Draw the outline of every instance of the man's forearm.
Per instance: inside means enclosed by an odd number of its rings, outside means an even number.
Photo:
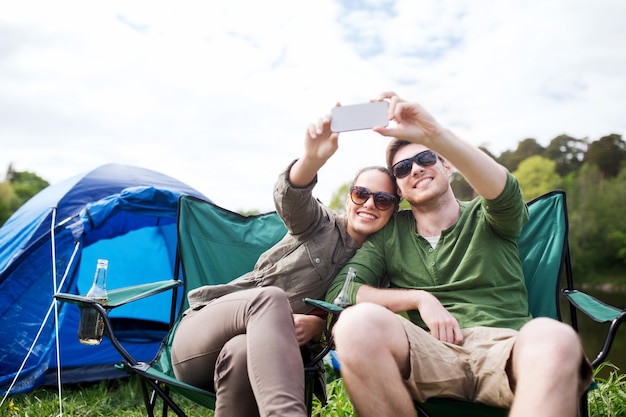
[[[417,310],[419,294],[421,290],[379,288],[378,288],[365,285],[361,285],[356,295],[356,303],[369,302],[381,305],[394,312],[401,312],[413,310]]]
[[[505,168],[484,152],[470,143],[464,141],[445,128],[442,133],[437,139],[430,142],[433,150],[440,154],[452,164],[459,171],[478,194],[488,199],[494,199],[500,195],[504,188],[507,180],[507,176]]]

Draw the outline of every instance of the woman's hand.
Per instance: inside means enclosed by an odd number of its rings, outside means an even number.
[[[321,118],[315,123],[311,123],[308,127],[305,135],[304,154],[292,167],[288,178],[291,184],[296,187],[305,187],[314,179],[318,171],[336,151],[338,148],[338,133],[331,132],[330,123],[330,116]]]
[[[335,153],[338,148],[338,138],[339,134],[331,131],[330,117],[328,116],[318,119],[316,123],[312,123],[308,126],[305,137],[305,157],[309,157],[326,161],[328,159]]]
[[[293,314],[296,335],[299,345],[303,346],[311,340],[321,335],[325,325],[325,321],[321,318],[314,315],[300,314]]]

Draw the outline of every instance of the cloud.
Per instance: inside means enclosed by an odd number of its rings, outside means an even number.
[[[461,1],[409,0],[356,2],[323,0],[305,3],[284,0],[212,2],[114,1],[96,4],[73,1],[50,2],[29,0],[3,6],[0,18],[0,170],[12,162],[18,170],[32,171],[53,183],[108,162],[126,163],[157,170],[188,183],[225,208],[272,210],[272,185],[280,170],[301,154],[306,125],[329,112],[334,103],[352,104],[376,97],[381,91],[392,90],[409,99],[420,101],[438,120],[471,143],[485,145],[496,154],[515,147],[520,140],[531,136],[544,145],[561,133],[595,140],[608,133],[625,134],[626,64],[624,15],[626,4],[615,0],[586,1]],[[338,152],[321,171],[316,193],[324,202],[363,165],[384,164],[385,139],[368,131],[342,134]]]

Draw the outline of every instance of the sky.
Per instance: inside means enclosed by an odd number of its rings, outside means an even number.
[[[592,141],[614,132],[626,138],[626,2],[620,0],[335,0],[297,1],[289,0],[169,1],[147,0],[110,0],[106,2],[23,0],[0,4],[0,182],[10,163],[16,170],[33,172],[52,184],[111,162],[156,170],[188,184],[222,207],[235,211],[273,211],[272,189],[279,172],[302,154],[306,126],[329,113],[335,103],[354,104],[377,98],[382,91],[393,91],[407,100],[420,102],[441,124],[472,144],[484,146],[496,155],[516,148],[519,141],[532,137],[543,146],[562,133]],[[338,151],[319,172],[315,195],[324,203],[364,165],[384,165],[384,151],[389,139],[370,131],[340,133]]]

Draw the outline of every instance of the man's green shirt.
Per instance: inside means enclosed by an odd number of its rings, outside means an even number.
[[[479,197],[469,202],[460,202],[460,216],[455,224],[443,232],[435,248],[417,232],[416,222],[410,210],[398,212],[382,230],[370,237],[334,280],[327,293],[326,300],[332,302],[341,288],[349,267],[355,268],[357,272],[357,284],[350,295],[352,303],[361,283],[369,286],[426,290],[435,296],[458,321],[461,328],[478,326],[501,327],[517,329],[531,319],[517,243],[522,227],[528,219],[528,212],[517,181],[509,172],[506,186],[501,195],[493,200],[487,200]],[[407,312],[411,322],[426,328],[417,310]]]

